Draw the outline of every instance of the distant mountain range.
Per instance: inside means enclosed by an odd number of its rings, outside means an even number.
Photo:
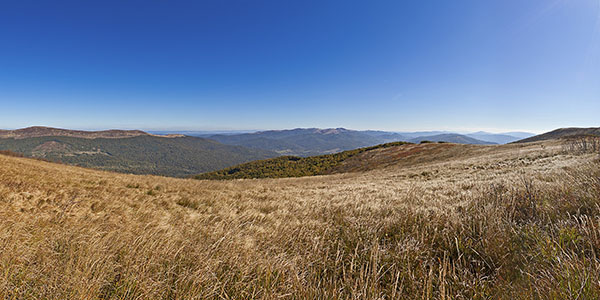
[[[207,137],[225,144],[242,146],[257,149],[264,149],[274,151],[282,155],[292,155],[307,156],[333,153],[380,144],[387,140],[389,137],[381,137],[365,132],[349,130],[341,128],[329,129],[323,129],[311,128],[309,129],[278,130],[232,135],[215,135]]]
[[[257,132],[259,130],[211,130],[213,131],[205,130],[202,131],[198,130],[183,130],[179,131],[175,130],[149,130],[145,132],[156,135],[178,135],[176,134],[182,135],[198,137],[208,137],[214,135],[231,135]]]
[[[418,143],[425,141],[470,144],[488,144],[512,142],[521,139],[515,135],[480,132],[469,134],[462,134],[440,131],[416,132],[360,131],[337,128],[322,129],[316,128],[300,128],[288,130],[276,130],[256,132],[223,132],[219,134],[211,134],[207,132],[157,132],[149,133],[138,130],[122,130],[88,131],[62,129],[38,126],[14,130],[0,130],[0,150],[8,150],[29,156],[81,166],[128,173],[174,176],[185,176],[218,170],[247,162],[286,155],[306,157],[318,155],[330,154],[393,142],[407,142]],[[185,135],[194,134],[203,136],[203,138]]]
[[[600,136],[600,128],[561,128],[546,133],[527,138],[517,141],[519,143],[533,142],[554,139],[565,138],[579,136]]]
[[[474,137],[499,142],[515,142],[516,135],[528,137],[515,143],[522,143],[567,138],[596,136],[600,137],[600,128],[564,128],[534,136],[528,133],[494,134],[479,132],[463,135],[454,133],[434,132],[408,133],[393,133],[378,131],[355,132],[378,138],[404,139],[408,137],[417,136],[409,139],[408,143],[402,142],[395,142],[330,154],[306,157],[285,156],[241,164],[221,170],[204,173],[193,177],[197,179],[214,179],[271,178],[297,177],[329,174],[361,170],[368,170],[386,165],[404,163],[415,159],[422,161],[426,158],[432,161],[443,160],[444,156],[453,153],[463,153],[471,149],[478,149],[471,146],[460,146],[456,144],[495,144]],[[323,134],[332,135],[349,133],[344,129],[320,130],[310,129],[298,129],[291,131],[276,132],[279,135],[289,136],[299,132],[307,134]],[[437,142],[443,141],[454,143],[454,144],[441,143],[420,143],[424,141]],[[254,135],[265,134],[259,132]],[[443,152],[437,151],[444,148]]]
[[[403,141],[418,143],[422,141],[439,141],[466,144],[502,144],[517,141],[520,137],[503,134],[496,134],[484,132],[479,132],[465,135],[461,134],[441,131],[413,132],[361,131],[357,131],[341,128],[323,129],[313,128],[300,129],[265,131],[250,133],[206,136],[206,137],[229,145],[237,145],[257,149],[263,149],[273,151],[283,155],[309,156],[334,153],[363,147],[367,147],[390,142]],[[534,134],[525,134],[530,137]]]
[[[469,134],[465,134],[465,136],[478,140],[499,144],[505,144],[513,142],[522,139],[523,137],[518,136],[514,135],[504,134],[494,134],[480,131],[480,132],[473,133]],[[529,134],[524,137],[527,137],[532,136],[532,134]]]
[[[409,142],[416,143],[420,143],[424,141],[441,142],[445,142],[461,144],[478,144],[482,145],[491,144],[496,144],[498,143],[485,141],[470,137],[466,135],[454,134],[439,134],[437,135],[427,136],[423,136],[415,138],[409,140]]]

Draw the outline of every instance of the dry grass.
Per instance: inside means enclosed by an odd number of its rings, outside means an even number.
[[[388,168],[365,172],[302,178],[260,180],[204,181],[116,174],[0,155],[0,299],[313,299],[567,299],[591,299],[600,298],[600,174],[596,155],[587,153],[567,153],[556,143],[498,146],[452,146],[450,151],[388,164]]]

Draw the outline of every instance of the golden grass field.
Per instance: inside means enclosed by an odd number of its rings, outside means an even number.
[[[351,173],[299,178],[221,181],[212,181],[118,174],[0,155],[0,299],[599,299],[600,295],[600,167],[597,154],[568,151],[557,141],[502,146],[420,145],[419,151],[407,151],[413,144],[372,152],[346,167]]]

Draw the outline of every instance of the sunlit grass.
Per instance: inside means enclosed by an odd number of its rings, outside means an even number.
[[[0,298],[5,299],[394,299],[488,299],[595,299],[600,297],[600,221],[600,175],[597,155],[581,151],[570,153],[556,143],[489,147],[455,146],[453,156],[437,161],[414,158],[411,163],[360,173],[287,179],[206,181],[114,174],[0,155]]]

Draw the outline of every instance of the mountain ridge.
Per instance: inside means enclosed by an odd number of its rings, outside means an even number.
[[[377,145],[382,143],[380,139],[362,132],[343,128],[328,128],[324,129],[316,128],[297,128],[288,130],[275,130],[233,135],[214,135],[206,137],[215,140],[224,144],[243,146],[256,149],[264,149],[287,155],[309,156],[332,153],[359,148]]]
[[[139,136],[152,136],[172,138],[173,137],[179,137],[184,136],[175,134],[165,135],[154,135],[141,130],[123,130],[115,129],[96,131],[75,130],[42,126],[32,126],[24,128],[12,130],[0,130],[0,138],[9,138],[20,139],[36,137],[53,136],[64,136],[90,139],[101,138],[127,138]]]
[[[478,139],[461,134],[438,131],[424,132],[394,132],[371,130],[360,131],[343,128],[293,128],[295,129],[262,131],[250,133],[234,134],[221,134],[204,136],[225,144],[242,146],[273,151],[283,155],[291,155],[304,157],[334,153],[393,142],[407,141],[417,143],[424,140],[430,140],[469,144],[494,144],[498,142]],[[519,140],[515,136],[510,139],[510,141]]]
[[[566,128],[561,128],[550,131],[542,134],[527,138],[516,141],[515,143],[524,143],[540,141],[554,139],[566,138],[570,137],[583,136],[600,136],[600,127],[590,127],[586,128],[578,127],[570,127]]]
[[[491,145],[498,143],[489,142],[473,138],[465,135],[457,134],[437,134],[439,135],[427,136],[423,136],[415,138],[409,140],[409,142],[416,143],[420,143],[424,141],[441,142],[453,143],[462,144],[468,144]]]
[[[245,162],[269,158],[278,156],[278,154],[270,151],[223,144],[212,140],[195,137],[177,137],[167,138],[150,135],[140,135],[121,138],[86,138],[70,136],[47,136],[16,138],[0,138],[0,150],[6,150],[22,154],[26,156],[91,168],[125,173],[158,175],[180,177],[220,169]]]

